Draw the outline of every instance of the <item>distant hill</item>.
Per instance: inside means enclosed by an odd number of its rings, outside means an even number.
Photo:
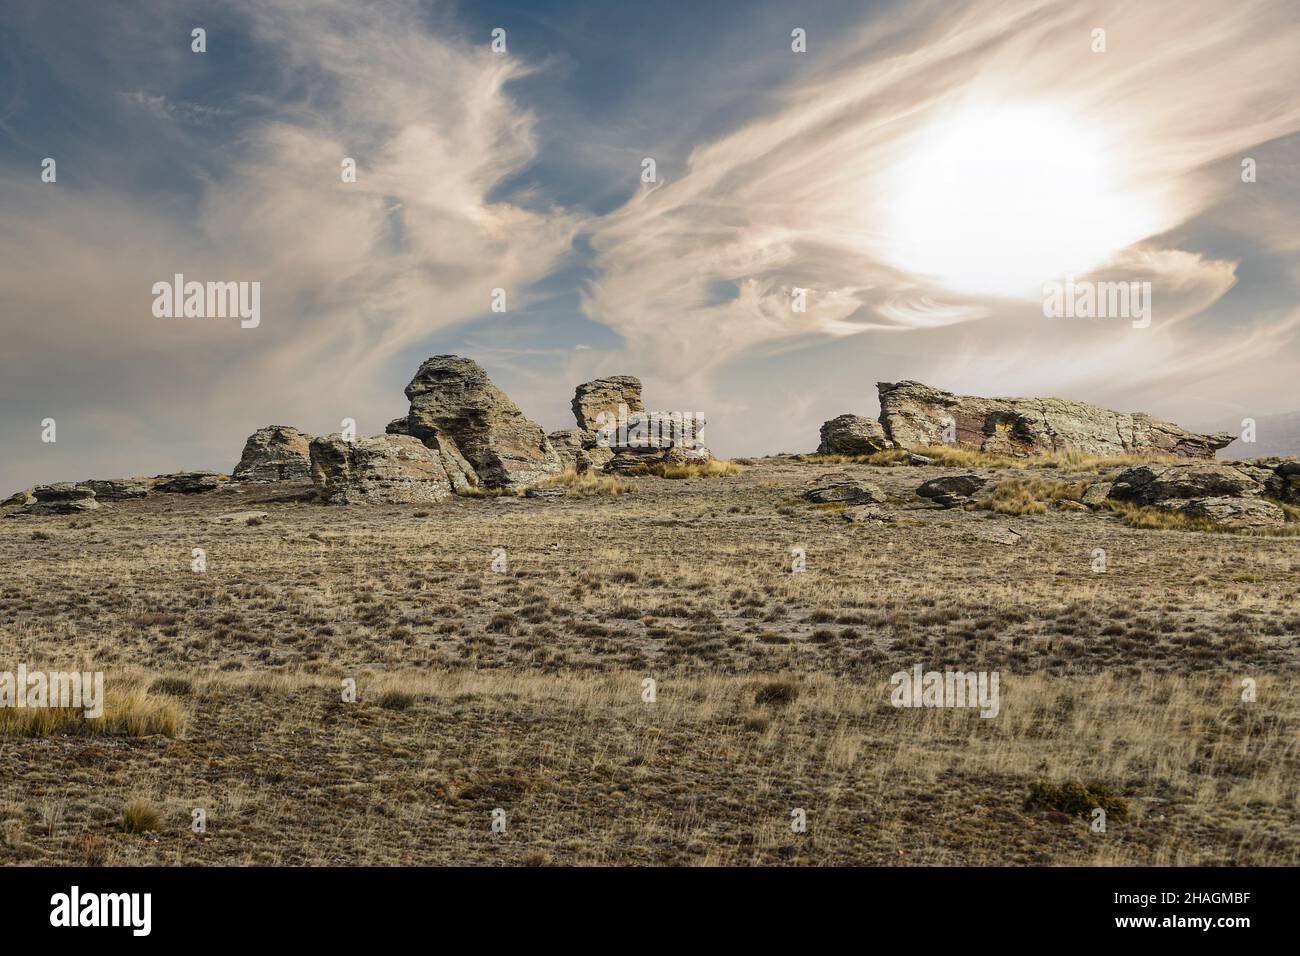
[[[1235,460],[1273,455],[1300,455],[1300,411],[1256,417],[1256,442],[1246,444],[1239,439],[1218,453],[1218,459]],[[1220,421],[1214,427],[1219,430],[1231,431],[1239,435],[1241,431],[1241,418],[1231,421]]]

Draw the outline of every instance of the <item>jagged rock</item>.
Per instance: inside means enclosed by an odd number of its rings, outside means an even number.
[[[580,474],[592,469],[592,460],[585,446],[591,437],[581,428],[572,428],[552,432],[547,437],[552,446],[564,461],[565,465],[572,468]]]
[[[1251,497],[1208,497],[1177,502],[1176,510],[1189,517],[1205,519],[1230,527],[1253,528],[1278,527],[1286,523],[1286,515],[1278,506],[1269,501]]]
[[[578,385],[571,405],[578,427],[589,434],[595,434],[603,424],[618,417],[621,405],[628,414],[644,411],[641,393],[642,386],[639,379],[633,376],[620,375],[601,378]],[[602,419],[601,414],[605,413],[610,417]]]
[[[72,482],[59,482],[32,488],[32,495],[34,502],[26,507],[25,511],[30,514],[73,514],[98,509],[95,492],[91,489]]]
[[[1116,477],[1107,497],[1113,500],[1124,501],[1144,506],[1160,505],[1171,500],[1254,496],[1263,492],[1263,486],[1241,470],[1228,464],[1207,462],[1141,465],[1124,471]]]
[[[858,505],[880,504],[886,501],[887,497],[883,490],[873,483],[840,475],[826,475],[816,481],[815,486],[805,491],[804,496],[807,500],[817,503],[826,503],[841,502]]]
[[[825,422],[820,428],[820,443],[816,453],[820,455],[867,455],[893,447],[885,434],[883,426],[876,420],[852,414],[844,414]]]
[[[232,474],[232,479],[261,482],[270,481],[303,480],[310,478],[311,472],[309,452],[310,436],[294,427],[273,425],[260,428],[247,439],[239,462]]]
[[[313,480],[322,499],[331,504],[376,503],[423,503],[440,501],[453,495],[458,480],[465,481],[463,473],[457,478],[453,473],[462,467],[460,457],[440,439],[434,438],[435,448],[412,436],[386,434],[347,442],[340,435],[320,436],[310,443],[310,452]]]
[[[148,481],[143,479],[92,479],[80,483],[95,492],[96,499],[103,501],[137,499],[147,497],[149,490]]]
[[[881,409],[880,420],[887,438],[902,448],[945,445],[945,429],[952,427],[957,445],[1003,454],[1027,454],[1073,450],[1091,454],[1110,455],[1145,452],[1212,459],[1217,450],[1227,446],[1237,437],[1229,433],[1206,435],[1189,432],[1173,424],[1142,413],[1123,413],[1084,403],[1052,398],[986,398],[956,395],[913,381],[878,383]]]
[[[968,502],[973,495],[987,483],[987,479],[973,474],[960,474],[936,478],[925,482],[916,489],[917,496],[933,500],[947,509]]]
[[[1081,498],[1082,502],[1087,505],[1096,507],[1101,505],[1108,497],[1112,487],[1112,482],[1095,482],[1086,488]]]
[[[2,502],[0,502],[0,506],[6,507],[13,506],[24,506],[35,501],[28,490],[23,490],[13,494]]]
[[[219,488],[223,483],[223,479],[217,473],[201,471],[197,472],[184,472],[171,475],[158,476],[151,487],[154,493],[170,493],[191,494],[211,492]]]
[[[434,448],[441,439],[449,439],[472,467],[480,483],[489,487],[517,490],[562,472],[563,463],[538,425],[526,418],[515,403],[491,383],[483,369],[474,362],[457,356],[443,355],[426,359],[404,391],[411,403],[408,418],[410,434]]]
[[[1287,503],[1300,505],[1300,461],[1294,458],[1268,457],[1235,462],[1234,466],[1256,480],[1262,485],[1267,496]]]
[[[385,428],[385,433],[392,435],[410,435],[408,416],[403,416],[389,422]]]

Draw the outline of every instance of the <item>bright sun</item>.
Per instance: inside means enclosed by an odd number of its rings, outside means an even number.
[[[919,136],[895,174],[888,211],[888,253],[898,267],[929,276],[946,288],[964,293],[1031,298],[1041,296],[1044,281],[1085,274],[1148,233],[1153,211],[1123,192],[1114,172],[1113,155],[1100,135],[1062,110],[1025,106],[990,110],[971,110],[937,123]]]

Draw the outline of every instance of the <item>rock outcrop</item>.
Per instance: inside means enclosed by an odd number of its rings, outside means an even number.
[[[1269,498],[1290,502],[1286,495],[1298,489],[1290,480],[1300,472],[1300,461],[1277,459],[1255,461],[1246,465],[1208,462],[1143,465],[1128,469],[1116,477],[1107,494],[1107,499],[1181,514],[1229,526],[1248,528],[1278,527],[1287,522],[1286,513]]]
[[[152,491],[158,493],[196,494],[214,491],[221,487],[225,479],[216,473],[205,471],[194,471],[158,476],[152,486]]]
[[[145,498],[149,492],[149,482],[144,479],[92,479],[79,483],[95,492],[96,501],[112,501]]]
[[[239,462],[232,473],[232,479],[258,482],[296,480],[304,480],[312,477],[309,450],[311,436],[293,427],[273,425],[260,428],[247,439]]]
[[[449,354],[426,359],[404,391],[411,404],[406,425],[411,435],[433,448],[448,439],[474,470],[478,481],[487,487],[517,490],[562,472],[563,463],[538,425],[526,418],[516,404],[489,380],[484,370],[474,361]]]
[[[1028,454],[1069,451],[1100,455],[1148,453],[1211,459],[1217,450],[1227,446],[1237,436],[1227,433],[1208,435],[1189,432],[1173,424],[1142,413],[1123,413],[1084,403],[1052,398],[985,398],[957,395],[912,381],[878,384],[881,409],[880,418],[886,437],[900,447],[913,448],[951,444],[1001,454]]]
[[[846,413],[824,423],[820,430],[820,444],[816,452],[820,455],[868,455],[893,447],[883,427],[877,420]]]
[[[572,457],[580,471],[584,467],[615,474],[635,473],[648,464],[666,465],[708,461],[712,455],[703,440],[704,417],[695,413],[646,411],[644,407],[639,379],[632,376],[609,376],[578,385],[571,403],[586,460],[576,454]],[[563,433],[566,444],[578,439],[568,430]]]
[[[346,442],[338,434],[314,438],[310,444],[310,456],[313,479],[323,500],[332,504],[373,503],[426,503],[440,501],[470,486],[473,471],[456,450],[435,437],[432,446],[412,436],[387,434]]]
[[[1262,486],[1246,473],[1228,464],[1199,462],[1183,464],[1146,464],[1127,469],[1117,476],[1108,494],[1108,498],[1144,506],[1160,506],[1172,501],[1184,501],[1198,498],[1255,496],[1262,492]]]
[[[25,510],[28,514],[74,514],[97,509],[96,493],[90,488],[71,482],[60,482],[34,487],[31,492],[34,502],[28,505]]]

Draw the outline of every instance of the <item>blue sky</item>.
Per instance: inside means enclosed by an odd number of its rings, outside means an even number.
[[[1208,426],[1297,408],[1300,244],[1294,226],[1300,177],[1300,33],[1293,3],[921,2],[623,4],[619,3],[241,2],[16,2],[0,10],[0,303],[5,343],[0,389],[0,490],[43,481],[233,466],[246,434],[269,422],[329,433],[347,416],[369,434],[403,411],[402,388],[423,357],[447,351],[472,356],[546,429],[565,427],[574,384],[606,373],[642,376],[652,407],[706,413],[714,450],[733,455],[812,449],[820,422],[842,412],[875,413],[875,381],[914,378],[954,390],[986,394],[1057,394]],[[1152,283],[1151,328],[1107,318],[1066,322],[1043,318],[1040,285],[1078,266],[1078,276]],[[220,319],[157,319],[150,310],[152,284],[182,271],[190,279],[261,282],[263,322],[254,330]],[[357,183],[339,181],[342,158],[357,160]],[[490,312],[491,289],[507,289],[507,312]],[[58,443],[40,442],[44,418],[58,421]],[[495,27],[507,30],[504,56],[488,48]],[[207,52],[191,52],[193,27],[207,30]],[[43,158],[57,159],[57,182],[41,182]],[[1242,183],[1242,158],[1256,161],[1258,181]],[[807,31],[807,52],[791,51],[793,28]],[[640,181],[646,156],[658,166],[654,185]],[[798,288],[808,289],[805,313],[790,307]]]

